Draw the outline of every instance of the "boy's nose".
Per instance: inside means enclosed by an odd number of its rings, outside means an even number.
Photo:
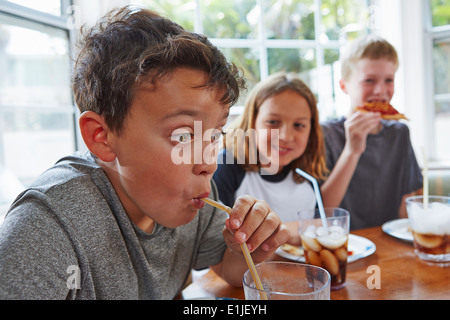
[[[380,95],[384,94],[387,90],[386,85],[382,82],[378,82],[375,87],[374,89],[374,93]]]
[[[217,167],[217,163],[215,162],[214,162],[211,164],[209,164],[204,162],[201,164],[195,164],[194,167],[194,174],[197,175],[211,175],[216,171]]]
[[[205,143],[203,144],[201,160],[199,156],[194,159],[194,173],[197,175],[212,175],[217,168],[217,159],[218,149],[211,144]]]

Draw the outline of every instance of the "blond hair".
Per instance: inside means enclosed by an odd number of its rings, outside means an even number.
[[[256,85],[251,91],[246,100],[244,112],[230,125],[229,129],[241,129],[232,131],[249,132],[254,131],[256,118],[260,107],[265,100],[286,90],[293,90],[306,99],[311,111],[311,130],[308,144],[304,153],[289,165],[292,170],[299,168],[307,172],[317,179],[324,180],[325,176],[328,172],[326,165],[324,139],[321,127],[319,123],[319,113],[317,107],[317,101],[315,96],[308,86],[293,73],[280,72],[270,76]],[[228,150],[232,152],[234,156],[246,171],[259,171],[262,164],[258,161],[255,135],[250,134],[244,137],[236,134],[229,135],[227,130],[227,134],[224,141],[224,147]],[[294,181],[301,182],[305,180],[294,171]]]
[[[398,69],[399,63],[399,58],[396,50],[387,40],[375,35],[370,35],[365,37],[359,38],[351,42],[347,48],[341,53],[341,63],[342,79],[348,80],[353,70],[354,65],[361,59],[372,59],[370,60],[386,59],[394,63]]]

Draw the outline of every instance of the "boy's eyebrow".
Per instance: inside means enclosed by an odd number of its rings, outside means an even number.
[[[186,109],[182,109],[184,110],[179,110],[166,114],[162,119],[162,120],[166,120],[174,118],[181,116],[197,117],[200,113],[199,111],[192,110]],[[229,107],[223,117],[224,120],[228,119],[230,111]]]
[[[163,116],[162,120],[167,120],[173,118],[175,118],[181,116],[186,116],[195,117],[199,115],[199,113],[198,111],[190,110],[184,109],[186,110],[179,110],[172,112],[169,113]]]

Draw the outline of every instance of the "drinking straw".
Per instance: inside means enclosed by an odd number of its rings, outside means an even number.
[[[429,193],[428,178],[428,166],[426,154],[425,149],[422,145],[422,152],[424,164],[423,167],[423,199],[424,209],[427,210],[428,206],[428,197]]]
[[[242,243],[244,244],[241,244],[241,249],[244,255],[246,262],[251,274],[257,289],[258,289],[262,300],[267,300],[267,297],[265,293],[259,276],[257,272],[253,261],[246,243]],[[202,198],[201,200],[208,204],[226,212],[230,215],[231,213],[231,208],[208,198]]]
[[[323,226],[326,230],[328,230],[327,225],[325,212],[321,196],[319,187],[316,179],[302,170],[298,168],[294,170],[306,179],[310,181],[313,185],[314,190],[316,198],[318,205],[319,211]]]

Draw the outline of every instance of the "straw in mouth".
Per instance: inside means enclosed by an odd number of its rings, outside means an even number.
[[[241,244],[241,249],[243,253],[248,267],[252,276],[257,289],[260,290],[260,295],[262,300],[267,300],[267,297],[264,291],[260,278],[258,274],[246,243],[242,243],[244,244]],[[202,198],[201,200],[208,204],[228,213],[230,216],[231,212],[231,208],[208,198]]]

